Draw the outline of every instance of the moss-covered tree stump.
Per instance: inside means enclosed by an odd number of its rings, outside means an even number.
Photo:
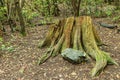
[[[114,64],[119,65],[110,57],[109,53],[102,51],[98,46],[98,45],[102,45],[102,43],[99,36],[98,36],[97,32],[94,27],[91,17],[87,16],[83,16],[79,17],[71,17],[61,20],[56,24],[51,25],[48,33],[45,39],[41,45],[40,44],[40,48],[47,46],[49,46],[49,48],[47,52],[40,58],[39,63],[40,64],[44,62],[52,56],[54,56],[58,55],[62,51],[67,48],[72,48],[78,50],[84,51],[87,55],[87,57],[89,57],[95,60],[96,60],[96,64],[94,68],[92,70],[92,76],[96,76],[97,75],[105,68],[107,64]]]

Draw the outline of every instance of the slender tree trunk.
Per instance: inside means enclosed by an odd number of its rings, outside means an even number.
[[[22,9],[20,7],[19,0],[15,0],[15,7],[16,7],[19,19],[21,28],[21,31],[22,35],[26,35],[25,30],[25,24],[22,14]]]
[[[4,4],[4,0],[0,0],[0,6],[4,6],[5,2]]]
[[[120,7],[120,0],[115,0],[114,2],[118,10]]]
[[[14,27],[16,27],[15,21],[15,17],[16,11],[15,12],[14,2],[12,1],[7,0],[7,12],[8,22],[12,33],[13,31],[14,33]]]
[[[47,6],[48,14],[51,15],[50,3],[50,1],[49,0],[45,0],[47,1]]]
[[[25,4],[25,0],[20,0],[20,8],[23,8]]]
[[[0,20],[0,38],[2,35],[2,24]]]
[[[79,16],[79,13],[80,9],[79,11],[80,7],[81,0],[72,0],[71,2],[74,12],[74,16]]]
[[[79,15],[80,8],[81,0],[78,1],[77,12],[77,16],[79,16]]]
[[[54,9],[53,10],[53,15],[55,16],[59,16],[59,10],[57,2],[57,0],[53,0]]]

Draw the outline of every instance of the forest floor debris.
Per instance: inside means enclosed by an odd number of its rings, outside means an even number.
[[[54,58],[51,58],[46,62],[40,65],[37,65],[38,58],[44,54],[46,52],[47,48],[40,49],[38,48],[39,42],[44,40],[46,33],[48,30],[48,26],[37,26],[32,28],[28,27],[27,30],[27,36],[25,37],[23,37],[18,33],[17,32],[12,34],[8,31],[4,37],[4,41],[12,43],[10,44],[15,47],[15,51],[14,52],[0,51],[1,55],[2,54],[0,58],[0,80],[119,80],[120,78],[120,67],[118,67],[114,65],[108,65],[107,68],[105,68],[104,72],[99,75],[99,76],[92,78],[89,73],[93,67],[93,64],[96,62],[91,62],[74,65],[64,60],[60,55]],[[110,29],[101,27],[100,28],[96,27],[102,40],[107,46],[104,46],[103,50],[111,53],[112,58],[115,59],[118,64],[120,64],[120,34],[115,31],[114,29]],[[20,70],[24,67],[25,65],[25,67],[22,72],[22,74],[21,75]],[[94,21],[99,21],[102,19],[97,19]]]

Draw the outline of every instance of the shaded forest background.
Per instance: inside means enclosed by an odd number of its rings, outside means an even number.
[[[1,30],[5,31],[4,25],[9,25],[11,29],[11,32],[15,32],[13,31],[18,30],[24,35],[25,35],[25,25],[26,27],[30,26],[34,26],[39,24],[47,24],[54,23],[53,18],[57,17],[57,18],[61,17],[63,18],[71,16],[77,16],[88,15],[94,17],[107,17],[111,18],[113,22],[119,22],[120,16],[119,6],[120,2],[119,0],[85,0],[69,0],[71,1],[65,0],[1,0],[0,3],[0,26]],[[34,20],[34,19],[39,18],[38,24],[35,23]]]

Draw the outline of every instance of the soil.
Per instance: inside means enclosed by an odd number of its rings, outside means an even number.
[[[91,71],[95,64],[95,61],[82,63],[80,64],[72,64],[67,61],[65,61],[59,54],[57,57],[51,58],[47,61],[44,63],[40,65],[37,64],[39,58],[46,52],[47,48],[39,49],[38,46],[44,39],[49,27],[47,25],[45,26],[28,27],[27,30],[27,36],[24,37],[19,34],[18,32],[12,33],[10,33],[9,28],[7,32],[4,36],[3,35],[5,42],[9,42],[14,48],[15,50],[12,52],[4,51],[0,51],[1,56],[0,59],[0,80],[120,80],[120,67],[115,65],[108,65],[100,75],[96,77],[91,77],[90,71]],[[120,65],[120,33],[116,33],[116,31],[115,29],[111,29],[100,27],[96,27],[100,36],[102,40],[107,46],[103,46],[103,50],[110,53],[112,58]],[[110,22],[109,20],[103,19],[95,19],[95,21],[101,21],[105,22],[106,21]]]

